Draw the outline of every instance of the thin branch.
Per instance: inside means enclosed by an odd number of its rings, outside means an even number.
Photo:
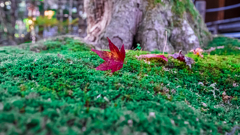
[[[165,49],[167,42],[167,31],[165,31],[165,40],[164,45],[163,54],[164,56]]]

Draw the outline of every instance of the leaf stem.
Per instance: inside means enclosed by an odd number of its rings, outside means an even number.
[[[163,51],[163,55],[164,55],[165,49],[167,42],[167,29],[165,32],[165,38]]]

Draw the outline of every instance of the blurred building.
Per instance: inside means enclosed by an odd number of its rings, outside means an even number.
[[[221,34],[232,37],[240,38],[240,0],[193,0],[194,3],[196,7],[199,11],[200,13],[203,17],[210,31],[214,34]]]

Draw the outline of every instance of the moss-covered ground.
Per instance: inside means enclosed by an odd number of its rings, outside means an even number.
[[[228,38],[228,37],[219,36],[219,37],[214,38],[208,45],[208,46],[204,48],[206,49],[210,49],[211,47],[216,48],[220,46],[224,46],[224,48],[220,48],[210,52],[211,55],[216,55],[214,54],[219,55],[240,55],[240,41],[237,39]]]
[[[239,84],[240,80],[240,55],[235,54],[231,55],[215,55],[204,54],[204,59],[189,53],[188,56],[194,59],[196,63],[190,69],[183,63],[176,60],[170,59],[166,66],[154,61],[149,64],[135,58],[135,55],[146,54],[150,52],[127,50],[125,63],[122,69],[112,74],[108,71],[98,71],[94,69],[104,61],[95,53],[78,41],[70,39],[62,39],[64,40],[48,41],[45,42],[45,48],[38,53],[14,47],[4,47],[0,48],[0,134],[7,134],[11,135],[20,134],[26,135],[27,134],[60,134],[65,135],[94,134],[161,134],[165,135],[176,134],[204,134],[202,135],[224,134],[231,131],[233,127],[238,126],[240,122],[240,88]],[[226,103],[222,102],[222,94],[225,90],[228,96],[233,96],[233,99]],[[240,132],[236,130],[236,134]]]
[[[237,39],[230,38],[222,36],[217,36],[219,37],[214,38],[209,44],[207,47],[207,48],[220,46],[224,46],[231,45],[235,47],[240,47],[240,41]]]

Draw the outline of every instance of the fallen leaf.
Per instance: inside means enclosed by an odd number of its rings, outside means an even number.
[[[191,69],[191,65],[194,64],[194,60],[192,58],[184,56],[182,53],[181,49],[179,52],[180,53],[174,53],[176,54],[169,55],[169,57],[173,57],[175,59],[179,59],[177,60],[182,61],[186,63],[186,65],[188,65]]]
[[[109,47],[111,52],[106,51],[102,51],[91,49],[91,50],[99,55],[99,57],[101,57],[104,61],[105,59],[105,62],[98,66],[96,69],[97,70],[105,71],[106,70],[113,70],[111,71],[112,73],[119,70],[123,67],[123,65],[125,57],[125,52],[124,45],[122,45],[120,52],[119,49],[111,42],[109,38],[107,38],[109,43]]]
[[[189,51],[192,52],[197,55],[201,57],[203,57],[202,53],[203,51],[203,49],[199,48],[198,48],[194,50]]]
[[[148,61],[151,60],[159,60],[164,62],[165,63],[169,60],[163,55],[151,54],[147,54],[145,55],[135,56],[139,59],[144,59]]]
[[[178,59],[180,61],[184,61],[185,63],[185,56],[181,53],[182,51],[180,49],[179,53],[176,53],[168,56],[170,56],[174,58],[174,59]]]
[[[226,95],[226,94],[225,90],[222,94],[222,99],[224,103],[229,103],[232,99],[234,97]]]
[[[237,83],[233,83],[233,87],[238,87]]]
[[[195,62],[194,61],[193,59],[189,57],[185,57],[185,61],[186,65],[188,65],[191,69],[191,65]]]

